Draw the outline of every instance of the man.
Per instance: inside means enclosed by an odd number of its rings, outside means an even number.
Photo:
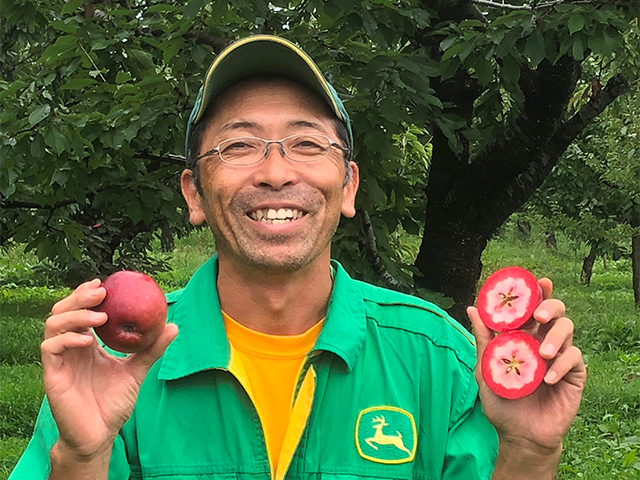
[[[53,307],[42,346],[46,398],[33,439],[10,479],[277,479],[320,478],[343,480],[357,478],[484,479],[551,479],[555,474],[563,438],[577,411],[586,374],[580,351],[571,345],[572,327],[561,302],[550,299],[551,281],[539,280],[546,297],[534,314],[543,341],[540,353],[551,362],[545,382],[533,395],[513,402],[496,397],[474,373],[475,361],[493,335],[480,323],[476,309],[469,308],[477,342],[443,312],[424,301],[351,280],[339,264],[330,261],[330,244],[341,215],[352,217],[359,177],[357,165],[350,161],[352,138],[347,111],[310,58],[295,46],[277,37],[258,36],[239,41],[220,54],[209,70],[188,125],[187,168],[180,179],[192,223],[210,225],[219,254],[200,268],[184,290],[169,294],[169,322],[154,346],[123,359],[109,355],[97,343],[89,329],[106,322],[106,314],[87,310],[101,302],[105,293],[98,280],[88,282]]]

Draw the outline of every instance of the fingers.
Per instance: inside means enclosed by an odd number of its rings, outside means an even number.
[[[536,308],[533,314],[533,318],[539,323],[544,324],[556,318],[563,317],[566,311],[566,308],[563,302],[557,299],[546,299]]]
[[[106,294],[105,288],[100,287],[101,282],[98,278],[80,285],[72,294],[56,303],[51,310],[51,315],[45,322],[44,340],[41,345],[41,352],[44,368],[60,366],[63,360],[60,356],[69,350],[90,346],[95,340],[89,328],[99,326],[105,323],[107,319],[107,314],[102,312],[96,312],[86,309],[96,306],[102,302]]]
[[[576,346],[571,346],[556,357],[544,378],[545,383],[552,385],[563,379],[576,384],[578,386],[583,387],[586,374],[586,369],[581,352]],[[574,376],[577,378],[572,378]]]
[[[551,280],[549,278],[543,277],[538,280],[538,283],[542,289],[543,295],[543,299],[548,299],[551,295],[553,288],[553,284]]]
[[[556,356],[558,352],[569,348],[572,344],[574,328],[573,322],[565,316],[557,319],[551,324],[549,329],[544,336],[541,342],[541,346],[539,352],[542,357],[548,360]]]
[[[140,377],[140,382],[142,380],[151,366],[162,356],[169,345],[176,337],[178,333],[178,326],[172,323],[167,323],[164,327],[164,329],[154,344],[143,350],[129,357],[128,360],[134,370],[136,375]]]
[[[56,303],[52,308],[51,314],[54,315],[70,311],[91,308],[100,304],[104,299],[106,295],[106,290],[102,287],[100,287],[101,283],[99,279],[96,279],[86,282],[77,287],[72,294]]]
[[[476,341],[477,367],[475,374],[478,384],[482,383],[481,375],[479,366],[480,366],[483,353],[488,344],[495,336],[494,332],[490,329],[486,327],[480,318],[477,308],[469,306],[471,307],[467,307],[467,312],[472,324],[472,332]]]
[[[76,311],[71,311],[49,317],[45,324],[45,339],[68,332],[85,332],[90,328],[94,328],[104,324],[107,320],[107,314],[103,312],[96,312],[89,310],[78,310]]]
[[[41,344],[41,352],[42,362],[45,378],[45,380],[50,369],[59,369],[63,363],[62,355],[70,350],[88,347],[94,343],[94,338],[92,334],[88,333],[83,333],[67,332],[44,340]]]

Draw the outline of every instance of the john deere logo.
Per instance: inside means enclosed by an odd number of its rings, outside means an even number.
[[[356,444],[359,454],[364,458],[374,462],[390,464],[397,464],[412,461],[415,455],[417,441],[415,421],[410,413],[399,408],[388,406],[376,406],[361,411],[356,424]]]

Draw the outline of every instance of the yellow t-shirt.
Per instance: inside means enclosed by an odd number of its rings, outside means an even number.
[[[325,322],[321,321],[302,334],[289,336],[269,335],[246,328],[222,312],[226,331],[232,350],[233,361],[241,364],[240,370],[246,374],[250,395],[258,412],[263,428],[271,469],[275,472],[292,410],[294,390],[306,355],[312,348]]]

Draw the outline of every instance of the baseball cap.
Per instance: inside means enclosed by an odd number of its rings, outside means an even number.
[[[353,144],[353,137],[350,120],[346,110],[335,89],[329,84],[316,64],[306,53],[293,43],[280,37],[271,35],[255,35],[236,41],[221,52],[208,69],[197,97],[187,125],[186,143],[187,161],[189,161],[188,148],[189,139],[194,126],[201,118],[210,102],[226,89],[246,77],[261,74],[277,74],[292,78],[316,92],[329,106],[338,119],[346,125],[350,143]]]

